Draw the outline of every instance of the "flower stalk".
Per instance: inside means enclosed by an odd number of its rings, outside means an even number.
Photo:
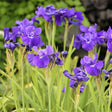
[[[80,85],[79,83],[77,88],[75,88],[76,95],[75,93],[75,112],[78,112],[78,108],[80,96],[80,91],[81,83]]]
[[[68,34],[69,28],[68,27],[69,23],[66,17],[65,19],[66,23],[65,21],[65,26],[64,39],[64,46],[63,51],[67,50],[66,49],[66,43]]]
[[[56,28],[55,18],[56,17],[52,16],[53,21],[53,25],[52,36],[52,45],[54,49],[55,47],[55,40],[54,42],[55,38]]]

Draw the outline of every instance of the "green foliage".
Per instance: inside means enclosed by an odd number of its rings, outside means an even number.
[[[42,5],[44,7],[50,4],[52,4],[57,8],[62,8],[69,7],[67,8],[75,7],[75,11],[76,10],[84,12],[85,11],[85,7],[83,7],[80,1],[81,0],[68,0],[70,1],[66,0],[63,1],[59,0],[60,1],[51,0],[47,1],[43,0],[29,0],[26,2],[25,0],[21,0],[14,2],[16,1],[10,0],[8,3],[7,0],[3,0],[5,1],[0,1],[0,8],[1,6],[0,10],[1,14],[0,12],[0,29],[4,30],[2,29],[5,27],[7,27],[12,28],[10,27],[15,26],[15,21],[18,20],[24,20],[22,19],[27,18],[29,19],[35,15],[34,13],[36,9],[37,6],[41,6]],[[85,23],[84,25],[88,26],[90,24],[85,24],[88,23],[89,23],[86,17],[85,18],[85,19],[83,23]],[[60,34],[60,33],[64,30],[60,31],[61,27],[57,32],[58,38]],[[58,43],[59,40],[60,39],[56,39]],[[43,26],[43,23],[40,25]],[[42,29],[44,30],[44,26]],[[43,39],[45,38],[43,37],[42,37]]]
[[[84,84],[87,84],[83,93],[80,93],[79,103],[77,106],[77,110],[75,107],[77,102],[75,99],[76,92],[73,92],[72,88],[69,87],[69,79],[63,75],[63,71],[68,69],[71,74],[72,72],[71,66],[76,67],[77,63],[77,57],[74,57],[74,59],[71,58],[72,53],[76,50],[72,49],[73,39],[70,45],[69,50],[69,54],[66,59],[63,59],[64,63],[62,66],[52,66],[52,69],[48,67],[43,69],[31,66],[26,59],[26,55],[23,61],[23,53],[24,49],[21,47],[15,50],[13,56],[9,50],[6,51],[7,56],[5,66],[5,73],[4,71],[0,69],[0,75],[1,73],[0,82],[0,111],[9,112],[9,111],[14,112],[24,112],[22,111],[29,112],[91,112],[105,112],[105,111],[109,112],[111,111],[109,107],[111,99],[109,101],[108,96],[109,98],[108,94],[109,88],[105,91],[104,91],[106,86],[108,83],[104,78],[104,73],[102,73],[101,78],[102,76],[102,80],[100,80],[100,77],[92,77],[88,75],[90,78],[90,80]],[[100,89],[96,82],[96,78],[98,78],[100,86]],[[65,93],[62,93],[62,90],[65,85]],[[5,79],[2,78],[4,77]]]
[[[3,51],[5,51],[3,39],[3,35],[0,35],[0,69],[4,69],[4,64],[6,56],[5,57],[5,52]]]
[[[69,7],[67,8],[75,7],[75,11],[76,10],[84,12],[85,11],[85,7],[83,7],[80,1],[81,0],[62,0],[64,1],[60,0],[51,0],[47,1],[43,0],[26,0],[28,1],[22,0],[16,0],[18,1],[12,0],[2,0],[4,1],[0,1],[0,30],[3,30],[4,27],[9,27],[11,30],[11,27],[16,25],[15,22],[16,20],[20,20],[20,21],[24,19],[24,18],[28,18],[29,19],[34,16],[35,16],[35,11],[37,6],[41,6],[42,5],[44,7],[50,4],[52,4],[57,8],[62,8]],[[64,26],[57,26],[56,35],[55,34],[56,39],[55,37],[55,42],[59,43],[57,44],[62,44],[62,40],[59,39],[59,35],[64,31]],[[40,21],[40,25],[37,26],[42,28],[42,32],[41,37],[45,44],[47,43],[47,40],[44,31],[45,33],[44,21],[45,20],[39,19]],[[88,26],[90,25],[88,20],[84,14],[84,18],[83,25]],[[1,40],[0,45],[0,51],[1,53],[3,48],[3,44],[2,41],[4,40]],[[3,53],[2,56],[3,57],[0,57],[1,61],[2,59],[4,58],[1,58],[6,56],[3,56]]]

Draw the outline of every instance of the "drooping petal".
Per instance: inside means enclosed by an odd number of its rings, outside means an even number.
[[[97,61],[96,66],[99,70],[100,69],[104,66],[104,61]]]
[[[29,37],[26,35],[22,35],[22,41],[25,43],[23,44],[30,45],[31,41],[31,38],[27,38]]]
[[[96,76],[100,74],[101,72],[101,70],[99,68],[98,70],[96,66],[85,66],[85,69],[89,75]]]
[[[7,41],[10,39],[9,34],[9,28],[5,27],[7,28],[4,28],[4,40]]]
[[[36,66],[34,62],[34,58],[36,55],[29,53],[27,55],[28,62],[33,66]]]
[[[49,64],[49,60],[50,61],[48,56],[45,56],[41,58],[41,57],[38,56],[40,55],[36,55],[34,58],[34,62],[36,66],[40,68],[44,68],[48,66],[47,65]]]
[[[31,44],[30,42],[31,47],[36,46],[36,47],[40,47],[44,45],[43,41],[41,40],[40,36],[36,36],[38,37],[35,37],[31,39]]]
[[[65,76],[71,79],[72,79],[72,76],[74,75],[69,74],[69,73],[66,69],[63,73]]]
[[[9,42],[10,43],[6,43],[5,42],[4,47],[12,50],[12,53],[16,47],[19,46],[19,43],[15,43]]]
[[[91,64],[91,60],[93,60],[88,56],[83,56],[85,57],[81,59],[80,63],[83,65],[90,65]]]

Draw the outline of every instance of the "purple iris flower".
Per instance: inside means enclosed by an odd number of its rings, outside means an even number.
[[[48,45],[47,47],[46,45],[46,49],[37,50],[37,48],[35,47],[32,48],[36,51],[37,51],[38,54],[37,55],[28,53],[27,56],[27,58],[29,62],[32,66],[36,66],[40,68],[44,68],[48,66],[47,65],[51,62],[54,62],[55,60],[55,64],[60,65],[64,64],[63,63],[62,60],[58,57],[59,53],[54,53],[54,51],[52,47],[53,46]]]
[[[97,35],[97,43],[100,45],[102,45],[105,41],[107,34],[103,29],[102,31],[98,32]]]
[[[24,29],[29,26],[32,26],[33,25],[33,21],[29,21],[29,20],[25,18],[23,21],[16,21],[16,23],[21,29],[21,33],[23,31],[24,33]]]
[[[83,22],[84,18],[81,11],[76,11],[75,10],[74,15],[73,17],[72,15],[72,19],[69,20],[69,24],[78,25],[82,25],[82,20]],[[74,11],[74,8],[73,9]],[[75,20],[77,21],[74,21]],[[70,18],[71,18],[71,17],[70,17]]]
[[[52,22],[52,15],[56,15],[54,14],[58,11],[57,10],[53,5],[48,5],[48,6],[44,8],[41,6],[42,7],[37,7],[38,10],[35,12],[38,18],[39,17],[43,17],[46,21],[51,22]]]
[[[62,51],[61,53],[64,58],[66,58],[68,54],[68,51]]]
[[[93,34],[89,33],[85,33],[85,34],[80,36],[80,38],[82,42],[82,48],[87,51],[88,51],[92,50],[96,43],[95,38],[95,36]]]
[[[35,11],[36,15],[33,19],[34,21],[36,17],[43,17],[46,21],[51,22],[52,22],[52,16],[56,17],[55,18],[55,22],[57,25],[61,25],[63,21],[64,23],[65,21],[65,17],[69,22],[69,24],[80,25],[81,25],[83,20],[84,20],[84,18],[82,14],[83,13],[79,11],[75,11],[74,8],[73,8],[69,10],[67,9],[69,8],[61,8],[57,10],[53,5],[48,5],[48,6],[44,8],[41,6],[42,7],[37,7],[38,10],[36,12]]]
[[[106,35],[107,41],[107,45],[109,52],[112,52],[112,46],[111,48],[112,44],[112,30],[110,26],[109,29],[107,31],[107,37]]]
[[[89,56],[85,56],[83,57],[85,58],[81,59],[81,63],[85,68],[85,69],[89,75],[96,76],[100,74],[101,73],[101,69],[104,65],[104,61],[97,61],[98,56],[97,55],[95,52],[95,55],[92,60]]]
[[[12,50],[12,53],[16,47],[19,46],[19,43],[15,43],[16,42],[16,37],[17,35],[12,35],[12,33],[9,32],[9,28],[4,28],[4,40],[5,40],[5,44],[4,45],[4,47],[9,49]],[[11,43],[10,41],[12,41]],[[14,40],[13,39],[14,39]],[[9,41],[9,42],[8,42]],[[14,42],[14,43],[13,43]]]
[[[13,42],[16,42],[16,38],[21,36],[21,35],[20,27],[18,26],[13,26],[12,28],[12,32],[10,33],[11,37],[11,40],[13,40]]]
[[[75,11],[74,8],[73,8],[69,10],[66,8],[61,8],[63,9],[59,9],[56,14],[55,17],[55,21],[57,25],[61,25],[62,22],[65,22],[65,18],[68,20],[69,24],[80,25],[81,25],[83,20],[84,20],[84,17],[82,16],[82,12],[78,11]],[[75,20],[75,21],[74,22],[74,20]],[[77,20],[77,21],[76,22],[76,20]]]
[[[9,42],[10,43],[6,43],[5,42],[4,47],[9,49],[12,50],[12,53],[16,47],[19,46],[19,43],[15,43]]]
[[[24,19],[23,21],[16,21],[16,24],[20,25],[16,27],[20,28],[19,29],[21,35],[22,41],[25,43],[23,44],[30,45],[30,47],[31,47],[35,46],[40,47],[44,45],[43,41],[42,41],[40,36],[39,36],[41,33],[42,29],[35,26],[34,27],[33,21],[29,21],[28,19]]]
[[[75,88],[77,87],[80,82],[84,81],[85,82],[89,80],[89,77],[86,76],[88,75],[84,72],[82,67],[77,67],[73,69],[74,75],[69,74],[69,73],[66,69],[63,73],[64,75],[70,79],[70,87]]]
[[[107,72],[104,68],[102,71],[106,74],[105,77],[106,79],[110,78],[110,76],[112,73],[112,69],[111,69],[108,71]]]
[[[78,34],[75,38],[74,42],[73,43],[73,47],[77,49],[81,49],[80,48],[82,44],[80,38],[80,34]]]
[[[4,28],[4,40],[7,41],[11,38],[10,37],[9,34],[10,36],[9,32],[9,28],[5,27],[7,28]]]
[[[80,28],[80,32],[76,37],[74,41],[73,46],[78,49],[82,46],[82,47],[84,50],[88,51],[92,50],[94,46],[98,43],[100,45],[102,45],[105,41],[106,32],[104,31],[97,32],[96,30],[97,24],[95,24],[93,28],[93,26],[88,27],[81,25]]]

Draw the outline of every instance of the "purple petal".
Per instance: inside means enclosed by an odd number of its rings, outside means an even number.
[[[80,28],[81,32],[87,32],[88,31],[88,27],[81,25]]]
[[[84,92],[85,85],[81,84],[80,91],[80,92]]]
[[[15,43],[9,42],[10,43],[6,43],[5,42],[4,47],[12,50],[12,53],[14,49],[18,46],[19,46],[19,43]]]
[[[10,39],[9,34],[9,28],[5,27],[7,28],[4,28],[4,40],[7,41]]]
[[[57,65],[63,65],[63,62],[58,56],[55,62]]]
[[[111,57],[110,62],[112,65],[112,59]]]
[[[96,67],[99,69],[101,69],[104,65],[104,61],[99,61],[96,63]]]
[[[70,80],[70,87],[72,87],[73,88],[78,86],[78,82],[73,80]]]
[[[50,61],[48,56],[45,56],[41,58],[40,59],[39,55],[36,55],[34,58],[34,62],[36,66],[40,68],[44,68],[48,66],[47,65],[49,64],[49,60]]]
[[[107,45],[109,52],[112,52],[112,40],[108,40]]]
[[[94,45],[92,42],[88,43],[84,43],[86,42],[82,43],[82,48],[87,51],[89,51],[93,49]]]
[[[29,39],[27,35],[22,35],[22,41],[25,43],[23,44],[30,45],[31,39],[30,37]]]
[[[95,55],[92,60],[92,63],[95,63],[96,62],[98,57],[97,53],[95,53]]]
[[[89,75],[96,76],[100,74],[101,72],[101,70],[99,69],[96,68],[98,67],[91,65],[93,66],[85,66],[85,69]]]
[[[65,87],[63,87],[62,92],[65,93]]]
[[[80,63],[83,65],[90,65],[91,64],[91,60],[93,60],[88,56],[83,56],[85,57],[81,59]]]
[[[36,66],[34,63],[34,58],[36,55],[28,53],[27,56],[28,61],[32,66]]]
[[[71,79],[72,79],[72,76],[74,75],[69,74],[69,73],[66,69],[63,73],[65,76]]]
[[[62,51],[61,53],[64,58],[66,58],[68,54],[68,51]]]
[[[60,26],[62,22],[62,20],[61,15],[59,13],[57,16],[56,14],[55,21],[58,26]]]
[[[44,45],[44,44],[40,37],[41,36],[38,36],[31,39],[31,44],[30,44],[32,48],[33,46],[40,47]]]

